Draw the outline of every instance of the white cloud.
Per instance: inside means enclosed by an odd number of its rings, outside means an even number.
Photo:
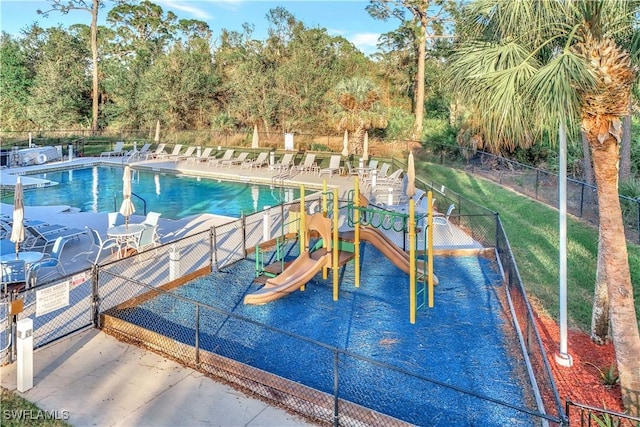
[[[202,20],[210,19],[211,17],[208,11],[204,8],[194,6],[194,2],[190,1],[168,0],[157,0],[156,3],[162,6],[165,11],[168,10],[175,12],[178,11],[183,12],[190,15],[194,18]]]
[[[370,54],[376,51],[378,42],[380,35],[379,33],[356,33],[345,37],[350,41],[361,51],[366,54]]]

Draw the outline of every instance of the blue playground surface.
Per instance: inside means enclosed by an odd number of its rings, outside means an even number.
[[[434,271],[440,281],[435,290],[435,307],[418,309],[416,324],[409,322],[409,277],[389,261],[371,244],[363,243],[361,249],[361,283],[359,289],[354,286],[353,262],[340,269],[340,291],[338,301],[333,301],[331,273],[325,281],[319,272],[303,291],[296,291],[278,300],[260,306],[243,304],[243,297],[261,287],[252,281],[255,275],[255,259],[248,258],[222,270],[194,280],[171,292],[185,297],[287,332],[314,340],[358,356],[346,358],[341,364],[340,394],[342,398],[417,425],[504,426],[532,425],[536,422],[525,411],[536,411],[529,380],[518,343],[500,299],[501,278],[492,260],[479,256],[435,256]],[[328,393],[333,393],[333,352],[286,334],[276,334],[260,326],[209,310],[200,310],[200,347]],[[193,345],[193,306],[168,295],[161,295],[117,315],[123,319],[147,328]],[[297,257],[299,245],[291,243],[288,258]],[[394,366],[397,370],[383,369],[384,365]],[[372,359],[376,364],[357,358]]]

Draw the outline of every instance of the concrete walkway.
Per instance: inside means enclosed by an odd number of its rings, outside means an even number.
[[[34,351],[34,387],[26,392],[18,394],[35,403],[44,411],[55,411],[60,417],[68,415],[67,422],[74,426],[290,426],[314,425],[304,420],[216,381],[196,371],[156,354],[122,342],[95,329],[89,329]],[[15,391],[17,382],[15,364],[2,367],[1,383],[4,388]]]

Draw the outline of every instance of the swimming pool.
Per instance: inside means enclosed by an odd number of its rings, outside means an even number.
[[[207,213],[237,218],[244,214],[260,211],[267,206],[272,206],[297,199],[300,193],[299,189],[274,187],[252,183],[228,182],[212,179],[141,170],[132,170],[132,192],[141,198],[132,197],[138,213],[143,213],[143,203],[140,198],[146,201],[146,210],[162,213],[163,218],[180,219],[193,215]],[[31,175],[30,176],[58,182],[59,185],[24,190],[24,205],[39,206],[68,205],[84,212],[107,212],[118,210],[122,199],[122,181],[123,169],[119,167],[95,166],[79,169],[63,170]],[[13,204],[13,194],[3,197],[2,202]]]

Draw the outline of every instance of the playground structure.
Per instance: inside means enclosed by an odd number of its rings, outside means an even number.
[[[414,199],[409,199],[408,213],[388,211],[379,207],[372,207],[365,196],[359,192],[358,182],[356,178],[354,188],[350,195],[347,208],[347,221],[352,230],[339,232],[339,211],[337,190],[328,193],[326,179],[323,183],[321,212],[307,214],[304,195],[304,186],[301,186],[300,212],[297,234],[290,234],[287,238],[298,237],[300,246],[300,254],[292,261],[285,263],[279,246],[287,237],[275,242],[277,255],[274,268],[256,266],[256,271],[262,273],[270,273],[268,277],[259,274],[256,281],[265,283],[262,288],[245,296],[244,303],[258,305],[279,299],[298,289],[303,290],[306,284],[319,272],[323,271],[323,280],[328,278],[328,269],[332,269],[333,291],[333,300],[337,302],[339,291],[339,268],[354,260],[355,280],[355,288],[360,286],[360,246],[362,241],[372,244],[397,267],[409,275],[410,297],[410,322],[415,323],[416,311],[427,304],[433,308],[434,286],[439,282],[433,271],[433,230],[432,193],[428,193],[428,210],[426,214],[426,229],[418,230]],[[409,241],[409,251],[405,251],[388,238],[381,229],[399,226],[407,229]],[[427,254],[427,259],[418,265],[416,242],[417,232],[425,233],[427,237],[423,241],[426,247],[422,252]],[[310,236],[315,232],[320,236],[314,245],[310,247]],[[423,303],[418,304],[417,300],[421,294]],[[380,218],[378,225],[374,224],[374,218]],[[331,214],[329,218],[329,201],[332,205]],[[256,253],[260,252],[261,248],[257,246]],[[418,280],[422,285],[418,290]]]

